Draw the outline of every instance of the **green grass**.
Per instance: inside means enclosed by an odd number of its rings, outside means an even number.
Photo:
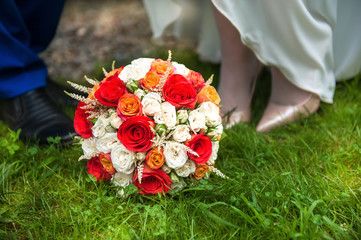
[[[0,239],[104,239],[191,239],[361,239],[361,233],[361,106],[361,83],[357,79],[338,84],[333,104],[323,104],[316,115],[267,134],[256,133],[254,129],[267,100],[269,85],[269,75],[266,70],[261,77],[254,100],[254,120],[249,124],[236,126],[225,132],[227,136],[221,142],[221,148],[216,166],[231,179],[226,180],[213,175],[195,187],[176,195],[147,197],[135,193],[126,198],[117,197],[115,188],[108,184],[95,182],[87,175],[86,162],[76,161],[81,154],[80,146],[57,147],[55,138],[48,147],[31,144],[18,140],[16,134],[9,131],[5,124],[0,123]],[[207,79],[213,72],[218,79],[218,66],[197,61],[195,54],[189,51],[173,52],[174,59],[203,74]],[[159,57],[167,58],[165,54]]]

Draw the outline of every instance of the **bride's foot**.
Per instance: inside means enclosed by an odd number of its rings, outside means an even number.
[[[239,123],[248,123],[251,119],[251,107],[249,107],[249,108],[243,111],[238,111],[234,110],[227,113],[223,115],[223,123],[226,129],[230,128],[236,124]]]
[[[222,61],[220,79],[221,79],[218,90],[222,100],[221,104],[222,106],[221,110],[224,118],[224,125],[228,128],[239,122],[249,122],[251,117],[251,103],[257,76],[262,68],[262,64],[258,60],[254,54],[250,49],[243,45],[239,32],[218,10],[214,8],[214,12],[218,28],[220,32],[221,43]]]
[[[234,125],[240,123],[246,123],[250,122],[251,118],[251,104],[252,98],[254,91],[256,82],[256,78],[260,68],[254,71],[254,75],[243,76],[243,78],[230,78],[228,72],[223,70],[229,68],[228,67],[222,67],[221,72],[223,72],[219,88],[219,92],[222,100],[222,106],[221,110],[224,124],[226,128],[230,128]]]
[[[256,131],[265,133],[277,127],[282,126],[287,123],[296,121],[301,117],[306,117],[310,115],[315,113],[319,107],[320,101],[319,97],[311,92],[308,98],[304,101],[296,105],[280,105],[270,102],[267,107],[262,118],[257,126]]]
[[[272,72],[272,91],[270,100],[268,105],[255,131],[262,132],[268,132],[274,128],[281,126],[289,122],[297,121],[300,117],[306,117],[310,115],[315,113],[319,107],[320,101],[319,97],[317,95],[299,88],[294,85],[277,69],[273,67],[271,70]]]

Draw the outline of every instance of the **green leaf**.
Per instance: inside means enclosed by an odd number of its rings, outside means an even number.
[[[221,224],[231,227],[235,228],[239,228],[239,227],[223,219],[217,215],[211,212],[207,209],[207,205],[206,205],[202,203],[199,206],[199,207],[203,213],[215,221]]]
[[[38,148],[34,147],[32,147],[28,149],[28,152],[31,154],[29,155],[34,155],[38,153]]]

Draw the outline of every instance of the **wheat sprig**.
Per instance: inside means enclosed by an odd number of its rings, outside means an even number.
[[[224,174],[218,169],[213,166],[210,166],[209,169],[212,173],[213,172],[218,176],[225,179],[229,179],[229,177]]]
[[[79,101],[83,101],[86,100],[86,97],[82,96],[78,94],[72,93],[66,92],[68,91],[64,91],[68,96],[74,99]]]
[[[91,93],[92,89],[93,88],[89,88],[79,84],[69,81],[66,82],[69,84],[75,89],[88,94]]]
[[[167,61],[170,62],[171,62],[172,57],[172,53],[169,49],[168,51],[168,56]]]
[[[164,74],[160,79],[159,83],[157,87],[158,88],[158,92],[160,92],[161,94],[164,85],[169,76],[170,73],[172,69],[172,61],[171,63],[172,58],[172,54],[170,50],[168,52],[168,56],[167,61],[170,63],[168,67],[167,68],[167,69]]]
[[[141,184],[142,177],[144,169],[144,165],[142,164],[138,164],[137,166],[138,178],[139,184]]]
[[[185,145],[184,145],[186,149],[187,152],[191,154],[197,156],[195,157],[199,157],[199,154],[193,150],[189,147]]]
[[[95,80],[89,78],[85,75],[84,77],[86,81],[90,84],[94,86],[95,85],[99,84],[99,82]]]
[[[108,74],[108,73],[103,66],[102,70],[104,75],[107,76]]]
[[[79,157],[78,161],[80,161],[84,159],[90,159],[99,155],[100,153],[99,151],[95,151],[90,154],[84,155],[83,155]]]
[[[211,85],[213,81],[214,75],[213,73],[208,80],[207,80],[205,84],[207,85]]]

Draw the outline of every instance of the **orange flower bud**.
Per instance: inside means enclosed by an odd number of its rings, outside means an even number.
[[[162,148],[160,151],[156,146],[155,148],[151,149],[148,153],[146,157],[146,162],[150,168],[155,169],[159,169],[162,165],[163,167],[164,161],[164,156]]]
[[[120,97],[118,102],[117,111],[118,114],[121,118],[126,119],[133,116],[141,116],[142,114],[142,107],[140,99],[136,96],[130,93],[126,93]]]
[[[144,78],[140,80],[140,83],[143,88],[149,90],[152,88],[156,87],[159,83],[160,79],[159,75],[155,72],[151,71],[148,71]]]
[[[109,153],[107,154],[101,153],[99,156],[99,158],[100,162],[106,171],[107,172],[110,174],[114,174],[115,172],[115,170],[112,163],[111,158]]]
[[[114,75],[117,76],[118,76],[123,69],[125,67],[122,67],[115,69],[111,71],[107,74],[106,78]]]
[[[195,172],[193,175],[194,178],[198,180],[202,179],[207,172],[209,168],[209,166],[205,164],[200,164],[202,165],[197,165]]]
[[[99,84],[95,84],[97,85],[93,85],[95,86],[93,87],[91,92],[88,96],[89,99],[94,100],[95,99],[94,94],[99,88],[100,87]]]
[[[206,85],[208,86],[203,87],[198,94],[198,103],[201,103],[205,101],[210,101],[216,104],[216,105],[220,105],[219,104],[221,100],[215,88],[212,86]]]

